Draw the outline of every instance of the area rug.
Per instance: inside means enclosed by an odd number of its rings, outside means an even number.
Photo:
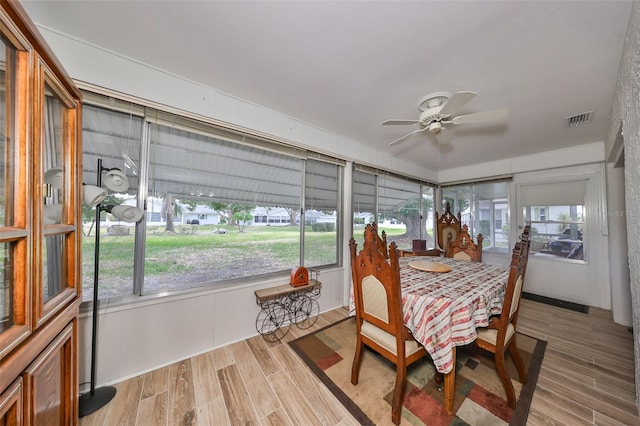
[[[434,382],[435,370],[429,356],[409,366],[402,413],[402,424],[438,426],[443,425],[525,425],[529,409],[546,346],[546,342],[518,333],[518,343],[528,374],[525,386],[518,382],[516,369],[508,355],[507,366],[518,397],[516,408],[512,409],[508,406],[502,385],[495,370],[492,354],[470,345],[458,348],[457,352],[454,415],[447,415],[444,406],[444,396]],[[395,366],[373,351],[364,350],[358,386],[350,383],[353,356],[356,339],[355,318],[348,318],[290,342],[291,347],[362,425],[391,424],[391,400],[395,378]]]

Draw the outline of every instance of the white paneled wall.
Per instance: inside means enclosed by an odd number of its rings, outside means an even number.
[[[116,383],[203,352],[257,335],[256,318],[260,309],[256,302],[254,290],[288,283],[288,279],[274,279],[251,285],[247,284],[214,291],[210,290],[172,297],[152,298],[146,301],[128,305],[102,307],[99,312],[97,339],[97,384]],[[321,293],[318,299],[321,313],[343,305],[343,268],[337,268],[333,270],[321,271],[318,278],[322,283]],[[80,317],[80,386],[89,381],[90,373],[89,359],[90,355],[91,315],[89,311]]]

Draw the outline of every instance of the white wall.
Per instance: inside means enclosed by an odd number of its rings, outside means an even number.
[[[607,154],[612,153],[616,147],[616,141],[621,124],[624,137],[625,179],[625,212],[627,233],[633,237],[628,239],[628,255],[630,275],[635,353],[640,355],[640,241],[638,237],[640,233],[640,95],[640,33],[640,2],[634,1],[631,12],[630,21],[623,50],[613,107],[612,119],[607,138]],[[636,405],[640,407],[640,356],[635,358]]]
[[[101,306],[99,313],[97,339],[97,384],[116,383],[203,352],[257,335],[256,318],[260,310],[254,294],[254,290],[285,284],[288,279],[272,279],[258,283],[241,285],[223,289],[202,291],[174,296],[151,298],[134,304],[115,306]],[[320,272],[318,279],[323,283],[318,300],[321,313],[344,305],[343,279],[344,269],[338,268]],[[87,312],[80,315],[80,383],[86,383],[90,375],[90,357],[91,313]]]
[[[604,161],[604,142],[596,142],[577,146],[518,157],[486,163],[481,163],[463,167],[441,170],[438,175],[438,182],[445,183],[486,178],[490,177],[550,169],[556,169],[579,164],[595,163]]]
[[[624,182],[624,168],[614,168],[612,164],[607,165],[607,195],[608,207],[607,212],[609,235],[609,252],[610,276],[612,300],[612,314],[615,322],[626,326],[632,326],[631,288],[627,241],[626,214]]]

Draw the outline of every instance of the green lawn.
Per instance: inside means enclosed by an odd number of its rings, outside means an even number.
[[[162,227],[148,227],[145,251],[145,287],[158,291],[202,285],[221,280],[286,270],[298,265],[300,256],[299,236],[301,231],[295,226],[245,227],[242,233],[235,226],[189,225],[177,225],[174,233],[166,233]],[[101,229],[100,250],[100,294],[109,295],[132,292],[134,245],[134,228],[130,227],[130,235],[117,236],[108,235],[105,229]],[[336,232],[314,232],[308,226],[305,233],[305,265],[309,266],[336,263]],[[93,288],[95,233],[90,236],[83,236],[82,248],[83,284],[86,299]],[[227,234],[215,234],[213,229],[225,229]]]

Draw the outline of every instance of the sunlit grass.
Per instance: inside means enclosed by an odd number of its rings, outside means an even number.
[[[160,227],[151,227],[147,229],[144,270],[145,282],[157,282],[171,279],[178,286],[190,287],[190,279],[200,286],[207,271],[213,271],[212,275],[235,276],[260,275],[266,273],[286,270],[298,265],[300,257],[300,228],[296,226],[277,226],[245,227],[241,233],[235,226],[187,225],[177,225],[173,234]],[[100,248],[100,288],[107,293],[122,291],[129,293],[132,288],[134,252],[134,228],[132,227],[129,235],[119,236],[108,235],[105,229],[101,229]],[[307,266],[337,263],[337,232],[314,232],[308,226],[305,233],[305,261]],[[95,234],[83,237],[82,253],[83,287],[90,289],[93,284]],[[213,233],[217,229],[224,229],[227,233]],[[120,290],[116,287],[125,287]]]

